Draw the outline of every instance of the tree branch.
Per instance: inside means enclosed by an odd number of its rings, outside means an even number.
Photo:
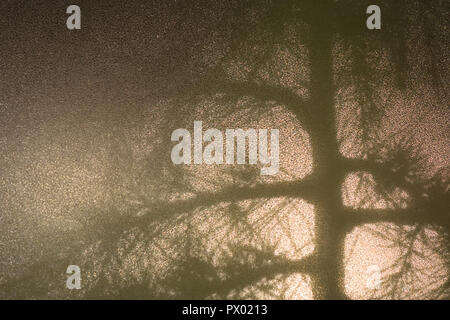
[[[303,125],[307,125],[306,121],[309,117],[309,103],[288,88],[269,84],[259,84],[248,81],[240,81],[217,79],[211,80],[209,79],[201,83],[200,88],[200,93],[207,93],[211,94],[218,93],[241,96],[250,96],[256,99],[267,102],[272,101],[279,103],[285,106],[296,115],[299,120]]]
[[[349,173],[357,171],[364,171],[370,173],[382,172],[386,172],[388,168],[384,167],[382,162],[377,162],[372,160],[362,159],[348,158],[344,158],[343,161],[344,167],[347,173]]]
[[[352,228],[363,224],[380,223],[393,223],[402,225],[407,224],[413,224],[436,225],[442,226],[448,223],[445,216],[422,212],[413,208],[379,209],[359,209],[345,208],[343,211],[343,216],[350,228]]]
[[[149,211],[146,215],[136,220],[143,222],[148,219],[152,219],[156,217],[168,217],[174,214],[183,213],[199,208],[206,208],[224,202],[232,202],[255,199],[282,197],[292,197],[301,198],[312,202],[316,197],[315,184],[313,179],[306,178],[299,181],[267,184],[258,184],[254,186],[233,186],[224,188],[220,191],[216,192],[202,192],[191,198],[186,200],[179,200],[168,202],[163,201],[155,202],[150,201],[143,204]]]
[[[304,273],[308,274],[313,273],[317,270],[316,268],[317,260],[314,255],[309,255],[298,260],[291,260],[274,257],[275,262],[260,267],[256,267],[246,269],[245,266],[237,266],[240,268],[230,275],[230,278],[224,281],[219,285],[215,287],[214,293],[217,293],[225,297],[233,291],[243,289],[248,286],[256,284],[260,280],[265,279],[269,280],[280,274],[285,275],[289,275],[295,273]]]

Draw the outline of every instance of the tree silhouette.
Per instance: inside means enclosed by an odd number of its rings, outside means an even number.
[[[114,159],[108,184],[113,186],[117,206],[82,212],[72,218],[80,226],[78,233],[61,237],[68,249],[63,252],[57,242],[41,261],[3,284],[3,297],[59,297],[68,295],[61,286],[65,279],[64,266],[77,262],[84,272],[84,289],[69,294],[78,298],[228,298],[259,297],[255,292],[282,299],[296,285],[310,288],[312,297],[319,299],[347,299],[346,267],[352,257],[349,236],[356,233],[378,238],[388,248],[396,248],[398,255],[382,270],[383,282],[369,298],[449,298],[449,202],[447,169],[430,168],[430,155],[405,128],[386,124],[387,113],[414,91],[421,90],[435,99],[430,103],[438,106],[445,101],[446,71],[439,59],[449,47],[439,30],[447,28],[445,5],[439,2],[407,1],[378,1],[382,9],[382,31],[368,31],[365,26],[367,1],[287,1],[232,3],[231,9],[212,8],[224,13],[213,30],[217,40],[203,40],[192,54],[190,73],[176,94],[161,103],[156,123],[159,139],[153,142],[145,158],[137,158],[129,141],[119,130],[110,136],[110,158]],[[202,109],[207,120],[221,125],[242,119],[265,120],[291,131],[300,130],[305,133],[308,149],[294,166],[313,159],[307,174],[299,174],[282,168],[281,179],[263,180],[254,167],[208,167],[209,175],[184,166],[175,166],[168,160],[170,132],[189,123]],[[308,220],[308,205],[313,213],[313,223],[304,222],[293,235],[294,219]],[[282,237],[266,241],[267,229],[280,230]],[[425,114],[424,109],[396,108],[404,112]],[[282,244],[300,255],[283,253]],[[121,120],[115,120],[113,127],[121,128]],[[39,274],[47,279],[34,279],[33,274]]]

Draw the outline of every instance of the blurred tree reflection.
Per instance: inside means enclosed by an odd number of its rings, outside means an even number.
[[[382,1],[382,31],[370,31],[365,28],[367,0],[265,1],[231,2],[227,8],[208,8],[222,12],[210,38],[200,40],[191,58],[191,72],[177,88],[177,93],[164,101],[152,123],[156,128],[144,157],[138,156],[136,142],[119,130],[110,136],[111,173],[107,182],[115,205],[73,215],[79,232],[53,240],[45,258],[14,278],[5,280],[0,291],[3,297],[152,298],[196,299],[213,298],[294,298],[343,299],[355,297],[348,269],[352,263],[365,263],[352,256],[352,244],[357,247],[356,237],[372,237],[379,248],[395,249],[394,258],[383,257],[381,287],[372,293],[363,288],[356,296],[364,298],[449,298],[449,169],[433,167],[433,152],[420,145],[422,131],[410,132],[400,125],[389,123],[389,112],[397,109],[406,125],[411,114],[427,115],[426,106],[407,106],[408,97],[420,104],[422,99],[439,109],[447,100],[447,4],[436,1]],[[172,165],[169,158],[171,146],[168,142],[172,130],[192,124],[192,120],[203,115],[203,122],[244,127],[253,121],[284,129],[284,134],[302,129],[306,137],[292,141],[306,144],[305,148],[294,146],[302,157],[292,166],[282,166],[279,178],[263,180],[255,167],[209,167],[205,170]],[[83,271],[83,290],[68,293],[61,285],[65,280],[65,266],[78,263]],[[313,165],[299,173],[298,168],[308,162],[309,157]]]

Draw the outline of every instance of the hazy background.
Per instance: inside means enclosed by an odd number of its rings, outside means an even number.
[[[314,252],[314,206],[301,198],[277,197],[266,199],[226,202],[191,210],[192,215],[157,220],[147,231],[135,230],[103,242],[113,244],[161,229],[161,233],[135,243],[128,253],[121,253],[121,243],[112,249],[102,249],[87,225],[104,223],[104,233],[108,235],[108,217],[140,217],[154,213],[145,203],[164,203],[192,197],[201,192],[214,192],[230,186],[248,186],[301,180],[313,171],[310,137],[289,109],[276,101],[264,104],[249,97],[235,97],[230,101],[213,95],[183,100],[183,95],[193,93],[190,86],[233,51],[234,41],[245,29],[256,26],[255,33],[260,31],[257,21],[270,10],[272,3],[225,1],[213,4],[208,1],[78,1],[82,15],[82,30],[70,31],[66,28],[66,7],[72,3],[61,1],[3,1],[0,6],[0,280],[22,275],[34,263],[51,256],[67,256],[67,250],[78,241],[84,249],[69,257],[70,262],[90,271],[83,278],[86,284],[96,283],[96,271],[108,269],[105,278],[113,297],[147,297],[142,288],[121,293],[120,288],[143,283],[164,298],[177,297],[170,274],[182,274],[175,266],[179,259],[201,274],[218,267],[217,278],[239,271],[228,270],[229,259],[239,256],[229,248],[239,245],[256,250],[274,250],[275,256],[294,262]],[[375,68],[371,82],[377,89],[376,103],[386,109],[377,127],[381,135],[375,139],[393,150],[391,133],[400,132],[420,148],[429,162],[428,175],[449,166],[448,53],[448,24],[439,16],[433,56],[423,50],[422,28],[419,23],[404,33],[411,67],[407,74],[406,89],[401,90],[394,80],[393,55],[375,41],[367,59]],[[280,128],[281,172],[275,177],[260,177],[258,168],[247,166],[174,167],[170,161],[170,133],[181,126],[192,130],[193,120],[202,120],[204,128]],[[292,89],[305,100],[311,95],[306,84],[310,76],[306,35],[309,27],[295,24],[292,32],[287,22],[282,37],[297,51],[279,46],[273,51],[266,47],[270,37],[263,32],[236,49],[237,54],[222,64],[228,78],[242,80],[251,73],[252,63],[267,52],[266,62],[255,76]],[[387,268],[398,252],[394,245],[389,252],[376,234],[386,226],[370,225],[368,229],[354,229],[346,240],[346,293],[350,298],[370,297],[365,287],[367,266],[374,264]],[[344,137],[340,149],[346,157],[358,157],[364,153],[357,127],[360,123],[351,116],[359,113],[354,83],[341,81],[350,72],[346,64],[353,55],[338,36],[333,51],[336,88],[335,103],[338,113],[338,134]],[[249,287],[212,294],[208,297],[269,298],[313,298],[309,275],[298,272],[288,272],[249,281]],[[20,297],[90,297],[88,292],[64,293],[64,267],[55,283],[41,293],[27,292]],[[413,263],[438,269],[445,282],[448,277],[446,258],[431,252]],[[404,287],[396,298],[406,297],[417,286],[423,288],[435,285],[423,275],[423,282]],[[427,72],[429,58],[435,64],[442,83],[436,86]],[[184,297],[195,297],[202,289],[191,285],[185,287]],[[347,202],[356,206],[361,197],[355,190]],[[191,250],[196,260],[187,263],[181,257]],[[100,253],[120,251],[111,262]],[[349,179],[342,189],[356,187],[358,179]],[[38,279],[25,282],[31,287],[41,287]],[[246,220],[235,223],[235,216],[245,216]],[[357,12],[364,20],[366,16],[363,10]],[[275,27],[262,23],[269,31]]]

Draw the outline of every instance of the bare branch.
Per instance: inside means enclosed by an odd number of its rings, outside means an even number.
[[[426,214],[413,208],[379,209],[359,209],[345,208],[343,211],[343,216],[347,221],[349,226],[353,227],[364,224],[379,223],[393,223],[402,225],[406,224],[410,225],[417,224],[442,226],[448,223],[445,216],[434,214],[432,213]]]
[[[252,186],[233,186],[224,188],[218,192],[206,192],[200,193],[190,199],[174,201],[168,203],[164,201],[156,202],[145,202],[144,205],[150,211],[145,216],[137,217],[135,222],[139,223],[143,223],[148,219],[152,220],[158,217],[164,218],[175,214],[179,214],[201,208],[206,208],[224,202],[233,202],[245,200],[282,197],[293,197],[300,198],[311,201],[316,198],[315,184],[313,180],[307,178],[294,182],[287,182],[268,184],[259,184]]]
[[[217,79],[208,79],[203,82],[201,86],[195,86],[201,91],[196,94],[216,94],[221,93],[236,96],[249,96],[265,102],[274,102],[279,103],[285,106],[296,115],[303,125],[308,124],[304,121],[309,118],[310,109],[308,103],[289,88],[266,83],[260,84],[248,81],[239,81],[215,78]]]

